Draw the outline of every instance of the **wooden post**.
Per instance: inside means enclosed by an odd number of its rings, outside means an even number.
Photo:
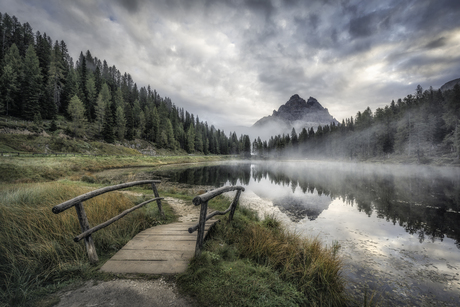
[[[241,194],[241,190],[239,189],[238,189],[234,199],[232,203],[232,204],[228,220],[228,222],[231,222],[239,200]]]
[[[84,208],[81,202],[80,202],[75,205],[75,206],[79,221],[80,223],[82,233],[86,231],[91,228],[90,227]],[[86,238],[85,236],[85,245],[86,247],[89,260],[92,263],[96,263],[98,262],[98,258],[95,246],[93,240],[91,236],[87,236]]]
[[[157,189],[155,183],[152,183],[152,188],[155,198],[159,198],[155,201],[157,202],[158,209],[162,217],[164,217],[164,213],[162,209],[161,199],[159,199],[160,197]]]
[[[205,228],[207,209],[207,201],[201,203],[201,207],[200,214],[198,230],[197,237],[195,253],[195,257],[197,257],[201,254],[201,250],[203,245]]]

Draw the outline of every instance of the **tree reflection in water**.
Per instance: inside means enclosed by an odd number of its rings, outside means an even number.
[[[456,246],[460,249],[460,170],[431,167],[418,167],[400,166],[396,167],[359,164],[289,162],[279,162],[273,163],[257,162],[255,163],[240,163],[199,167],[168,171],[167,175],[174,181],[183,183],[204,185],[221,186],[227,184],[235,185],[237,184],[248,185],[252,179],[255,183],[265,179],[275,185],[288,186],[292,191],[292,195],[286,197],[282,195],[273,196],[271,200],[295,222],[307,217],[311,220],[315,219],[328,207],[332,200],[339,199],[351,206],[355,206],[358,211],[370,216],[375,213],[377,217],[401,226],[409,233],[418,236],[420,243],[427,239],[434,241],[438,239],[442,241],[446,236],[456,241]],[[314,195],[316,199],[295,196],[299,188],[305,196]]]

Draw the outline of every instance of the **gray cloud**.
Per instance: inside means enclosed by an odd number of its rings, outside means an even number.
[[[127,10],[131,13],[135,13],[139,10],[140,6],[140,0],[117,0],[118,3]]]
[[[436,49],[444,46],[448,43],[447,42],[445,37],[441,37],[434,40],[433,40],[424,46],[424,48],[429,49]]]
[[[387,1],[329,0],[304,1],[300,0],[228,0],[216,1],[208,0],[100,1],[16,0],[2,0],[0,11],[17,16],[21,22],[28,21],[36,31],[45,32],[54,39],[65,40],[74,58],[89,48],[94,56],[106,60],[123,72],[130,72],[138,86],[152,85],[162,96],[172,97],[173,102],[217,126],[221,123],[231,121],[238,125],[251,125],[258,119],[269,114],[296,93],[305,98],[314,96],[339,120],[352,116],[369,106],[373,109],[414,91],[414,83],[420,83],[425,87],[438,87],[451,79],[460,77],[460,59],[455,51],[460,47],[460,0],[391,0]]]

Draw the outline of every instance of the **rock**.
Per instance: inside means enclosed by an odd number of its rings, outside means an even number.
[[[306,101],[297,94],[295,94],[283,105],[280,106],[278,110],[274,110],[271,116],[267,116],[260,119],[253,125],[253,129],[257,129],[261,131],[270,131],[274,130],[278,131],[276,134],[290,133],[294,127],[299,134],[303,128],[309,129],[313,127],[315,131],[318,126],[330,125],[333,123],[338,124],[337,120],[329,114],[328,110],[321,105],[315,98],[311,97]],[[270,129],[274,127],[277,129]]]
[[[446,83],[442,86],[441,86],[440,90],[443,92],[445,92],[445,91],[453,89],[456,84],[460,84],[460,78],[456,79],[450,81]]]

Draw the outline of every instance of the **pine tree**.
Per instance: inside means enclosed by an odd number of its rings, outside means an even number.
[[[172,125],[170,120],[168,118],[166,121],[166,127],[165,131],[167,136],[167,143],[168,141],[167,147],[173,150],[175,150],[177,147],[177,142],[174,137],[174,133]]]
[[[126,139],[131,140],[135,139],[134,138],[134,123],[133,112],[131,107],[129,103],[127,103],[125,107],[126,128]],[[166,143],[167,141],[167,136],[166,138]]]
[[[35,48],[36,54],[38,58],[41,75],[42,75],[39,99],[40,103],[40,111],[43,117],[49,119],[53,118],[57,112],[56,106],[53,102],[52,92],[48,91],[49,79],[50,76],[49,73],[51,58],[52,43],[50,37],[45,34],[41,35],[37,30],[36,37],[36,44]]]
[[[17,76],[13,70],[13,68],[9,64],[3,67],[3,71],[0,80],[0,94],[1,92],[0,101],[0,113],[4,113],[9,116],[9,111],[14,103],[15,99],[14,98],[17,92],[19,87],[18,88]]]
[[[39,99],[42,87],[42,77],[40,72],[39,61],[37,56],[35,53],[34,46],[30,45],[26,52],[26,56],[24,60],[24,73],[27,78],[25,78],[22,87],[24,98],[22,112],[22,116],[27,119],[32,120],[35,114],[36,113],[40,112],[40,108]]]
[[[70,68],[67,75],[61,98],[61,109],[66,117],[70,118],[70,116],[67,112],[70,101],[73,96],[78,95],[79,91],[78,82],[78,78],[75,70],[71,67]]]
[[[90,73],[86,81],[87,104],[87,106],[86,104],[88,119],[91,121],[95,119],[95,108],[97,97],[96,87],[95,83],[94,78],[91,73]]]
[[[248,135],[244,135],[243,140],[243,152],[246,157],[249,157],[251,154],[251,144],[250,139]]]
[[[123,141],[126,131],[126,121],[124,113],[123,107],[119,106],[117,107],[116,120],[116,128],[117,136],[120,141]]]
[[[145,134],[145,130],[146,122],[145,113],[141,110],[139,114],[139,124],[137,129],[138,133],[137,134],[139,138],[143,138]]]
[[[68,113],[72,119],[71,128],[73,130],[74,136],[83,136],[85,132],[86,125],[87,119],[85,113],[85,108],[83,102],[79,99],[77,95],[74,95],[70,101],[68,108]]]
[[[84,103],[86,110],[86,115],[89,120],[90,118],[90,112],[88,107],[89,103],[88,101],[87,82],[87,75],[88,71],[87,70],[86,59],[81,51],[77,64],[78,82],[79,95],[78,93],[80,100]]]
[[[62,60],[61,50],[57,40],[51,53],[51,57],[48,74],[49,75],[48,82],[48,96],[51,101],[49,103],[51,110],[48,107],[49,114],[46,116],[49,118],[54,118],[55,115],[61,107],[61,94],[63,89],[64,73],[63,74],[64,68]]]
[[[104,121],[102,134],[105,141],[109,143],[113,143],[114,141],[114,136],[113,121],[112,112],[110,106],[107,104],[105,108]]]
[[[96,121],[98,128],[98,132],[100,133],[105,121],[106,109],[110,108],[111,96],[109,88],[108,88],[107,84],[103,83],[101,91],[98,96],[95,111],[96,117]]]
[[[1,85],[1,94],[0,99],[3,103],[5,108],[6,115],[13,115],[20,116],[22,96],[21,91],[21,86],[23,82],[23,65],[21,57],[18,49],[14,43],[9,49],[5,57],[3,71],[0,72],[2,77]]]
[[[153,141],[155,142],[159,142],[160,136],[160,121],[159,116],[157,110],[157,109],[154,105],[152,112],[152,122],[154,139]]]
[[[195,150],[195,130],[193,126],[194,125],[190,125],[187,131],[187,145],[186,149],[188,153],[193,153]]]
[[[195,136],[195,150],[199,152],[203,152],[203,143],[201,131],[196,131]]]
[[[208,155],[210,153],[209,150],[209,142],[208,138],[205,138],[203,151],[205,155]]]

